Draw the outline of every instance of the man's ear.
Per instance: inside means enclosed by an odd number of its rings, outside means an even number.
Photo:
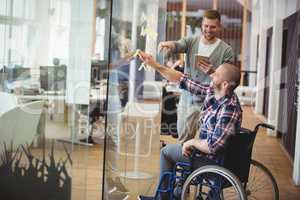
[[[231,84],[227,81],[223,81],[222,86],[223,84],[223,88],[228,89],[229,89],[230,85]]]

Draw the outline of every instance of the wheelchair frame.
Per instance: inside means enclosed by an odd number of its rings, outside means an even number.
[[[219,165],[208,165],[200,167],[192,172],[191,167],[192,164],[183,162],[178,162],[172,172],[165,172],[160,179],[158,187],[154,199],[158,199],[161,193],[168,193],[168,200],[178,199],[178,195],[174,195],[175,184],[181,181],[184,182],[181,193],[181,199],[186,199],[185,195],[189,193],[189,186],[194,184],[196,190],[194,199],[200,200],[203,199],[201,191],[202,186],[211,187],[209,192],[203,194],[207,195],[205,199],[221,200],[224,199],[223,192],[224,188],[228,188],[228,183],[232,186],[238,194],[240,200],[247,200],[255,191],[248,188],[250,175],[251,171],[250,167],[255,167],[260,170],[263,176],[270,182],[273,196],[272,199],[277,200],[279,199],[279,190],[275,179],[270,171],[261,163],[252,159],[252,150],[256,135],[260,127],[262,127],[274,130],[274,127],[268,124],[261,123],[256,125],[253,131],[243,128],[240,131],[231,142],[225,154],[223,162]],[[217,177],[216,175],[222,179],[221,181],[216,180],[212,181],[212,179]],[[168,182],[167,183],[164,189],[162,186],[163,180]],[[203,174],[214,174],[215,175],[208,178]],[[151,199],[149,198],[139,198],[142,200]]]

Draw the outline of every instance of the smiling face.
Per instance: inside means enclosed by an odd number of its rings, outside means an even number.
[[[210,75],[212,79],[213,87],[216,91],[220,91],[224,88],[224,84],[226,80],[224,77],[224,67],[223,69],[221,65],[220,67],[216,69],[214,73]]]
[[[218,92],[224,91],[223,92],[229,91],[233,91],[238,84],[239,86],[240,78],[240,70],[235,66],[230,64],[224,63],[217,68],[214,73],[210,75],[212,79],[213,87],[217,93]]]
[[[204,17],[202,23],[202,33],[204,38],[208,41],[212,41],[216,38],[220,31],[221,25],[220,26],[220,21],[217,19],[211,19]]]

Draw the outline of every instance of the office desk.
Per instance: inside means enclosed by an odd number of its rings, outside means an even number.
[[[67,111],[68,109],[66,103],[65,105],[65,100],[66,98],[64,94],[63,96],[63,93],[58,94],[50,93],[49,94],[45,93],[46,94],[30,95],[16,95],[17,98],[20,103],[24,103],[32,101],[36,101],[43,100],[47,106],[50,119],[51,120],[63,121],[66,123],[68,120]]]
[[[17,98],[23,100],[64,100],[66,99],[65,95],[16,95]]]

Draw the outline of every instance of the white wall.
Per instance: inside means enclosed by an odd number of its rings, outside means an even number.
[[[257,69],[257,65],[258,59],[256,55],[257,55],[257,46],[258,44],[257,37],[259,33],[260,22],[259,11],[259,4],[257,1],[253,1],[252,10],[252,16],[251,23],[252,21],[251,28],[251,33],[247,36],[250,37],[250,54],[249,63],[250,61],[249,70],[252,71],[256,71]],[[256,86],[256,74],[250,74],[249,77],[249,86],[252,86],[250,87]]]
[[[270,11],[271,5],[270,7],[269,1],[263,0],[258,2],[259,4],[259,12],[258,16],[260,19],[259,27],[259,31],[258,31],[260,39],[259,40],[259,54],[257,68],[257,80],[256,97],[256,101],[255,112],[259,114],[261,114],[263,110],[263,90],[265,87],[265,77],[264,79],[265,73],[265,69],[266,51],[267,31],[267,30],[270,26],[270,18],[272,18],[272,16]]]
[[[93,0],[87,0],[83,1],[79,0],[71,0],[71,22],[70,29],[69,64],[67,68],[67,94],[66,99],[67,103],[84,104],[86,105],[89,104],[90,77],[91,60],[92,38],[92,34]]]
[[[149,3],[147,5],[147,15],[152,17],[152,20],[149,21],[149,26],[150,26],[152,30],[157,31],[158,29],[158,24],[160,19],[158,19],[159,15],[159,4],[158,0],[154,0],[151,2],[150,0]],[[145,51],[152,54],[152,55],[156,55],[157,53],[157,52],[158,40],[157,42],[158,37],[154,38],[149,37],[151,36],[146,36],[146,47]],[[155,79],[155,71],[153,70],[149,71],[145,71],[145,81],[154,81]]]
[[[272,19],[273,31],[272,39],[271,44],[272,48],[271,49],[271,60],[269,69],[270,71],[270,75],[269,96],[268,119],[268,123],[275,125],[277,125],[278,117],[278,109],[273,109],[279,107],[279,101],[280,87],[279,89],[281,70],[281,64],[282,44],[283,22],[282,22],[284,15],[284,9],[286,6],[286,1],[284,0],[277,0],[276,4],[274,4],[273,11],[274,15]],[[275,136],[276,132],[269,130],[268,129],[268,134],[271,135]]]
[[[296,185],[300,185],[300,149],[300,123],[297,123],[296,135],[295,150],[294,164],[293,175],[293,179]],[[297,122],[300,122],[300,103],[300,88],[298,84],[298,111]],[[300,59],[298,59],[298,73],[300,70]],[[300,82],[300,77],[298,77],[299,79]]]
[[[255,112],[261,115],[263,107],[263,92],[265,79],[264,79],[266,56],[266,46],[267,28],[273,27],[272,45],[269,70],[270,72],[270,90],[268,116],[270,116],[267,120],[269,124],[277,125],[278,117],[279,97],[279,90],[278,84],[280,83],[281,67],[282,37],[283,19],[297,11],[297,0],[257,0],[252,2],[252,22],[251,43],[251,50],[250,67],[255,69],[256,61],[257,59],[257,91]],[[297,123],[296,143],[295,150],[294,170],[293,177],[294,182],[299,186],[300,184],[300,123]],[[256,54],[257,34],[260,38],[259,49],[259,57],[256,59]],[[255,80],[252,76],[250,79],[250,85],[255,85]],[[275,136],[275,132],[268,132],[269,135]],[[300,114],[298,114],[298,121],[300,121]],[[297,105],[300,111],[300,104]]]

